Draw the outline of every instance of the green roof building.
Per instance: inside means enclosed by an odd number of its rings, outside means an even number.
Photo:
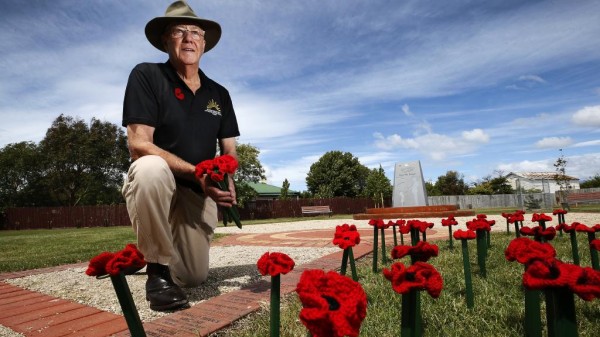
[[[250,188],[251,187],[258,193],[257,200],[273,200],[278,199],[281,195],[281,189],[283,188],[264,183],[249,183]],[[288,196],[293,199],[297,199],[299,197],[300,193],[296,191],[288,190]]]

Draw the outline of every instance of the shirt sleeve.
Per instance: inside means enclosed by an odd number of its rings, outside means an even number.
[[[134,68],[130,74],[125,92],[123,108],[123,113],[122,126],[126,127],[130,124],[142,124],[154,127],[157,127],[158,115],[158,102],[156,90],[152,84],[151,73],[148,66],[144,64],[140,64]]]

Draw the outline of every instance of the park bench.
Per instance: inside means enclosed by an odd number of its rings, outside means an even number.
[[[594,203],[600,203],[600,192],[585,192],[583,193],[569,193],[567,197],[568,202],[571,204],[575,204],[575,205],[579,204]]]
[[[307,214],[328,214],[330,217],[332,213],[330,206],[301,206],[301,211],[302,215]]]

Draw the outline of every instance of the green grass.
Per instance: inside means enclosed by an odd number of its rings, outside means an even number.
[[[475,308],[467,310],[464,292],[464,276],[460,244],[452,250],[447,248],[447,241],[436,241],[440,248],[440,255],[429,260],[440,272],[444,279],[444,289],[439,299],[433,299],[425,293],[421,293],[421,302],[425,336],[459,336],[463,337],[478,336],[523,336],[524,298],[521,284],[522,280],[523,266],[519,263],[506,261],[503,253],[505,248],[514,236],[501,233],[493,233],[492,244],[487,261],[487,278],[480,277],[476,259],[476,248],[474,240],[469,242],[469,250],[475,299]],[[358,262],[359,281],[368,295],[367,316],[361,327],[361,336],[400,336],[401,295],[394,292],[389,281],[380,273],[374,274],[372,270],[372,257],[368,256]],[[235,323],[232,328],[217,333],[212,336],[227,337],[269,336],[269,314],[266,308]],[[588,303],[575,296],[579,336],[597,336],[600,329],[600,299]],[[304,336],[307,332],[298,319],[301,305],[295,293],[291,293],[282,303],[281,324],[281,336]],[[554,240],[553,244],[556,248],[560,259],[567,262],[572,260],[571,255],[569,237],[565,235]],[[579,248],[582,266],[589,266],[591,261],[585,235],[579,235]],[[545,328],[545,313],[542,313],[542,323]],[[405,258],[402,263],[409,263]]]

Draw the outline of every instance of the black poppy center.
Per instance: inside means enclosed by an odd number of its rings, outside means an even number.
[[[328,302],[329,306],[329,310],[332,311],[338,310],[340,307],[340,306],[339,302],[335,299],[331,297],[324,295],[321,296]]]
[[[415,281],[416,277],[415,273],[409,272],[407,272],[405,277],[407,281]]]

